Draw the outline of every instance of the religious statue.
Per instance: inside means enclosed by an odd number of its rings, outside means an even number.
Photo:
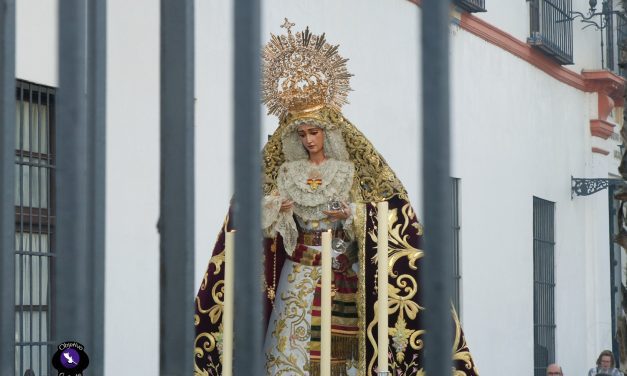
[[[393,375],[425,375],[422,365],[424,328],[421,323],[422,311],[418,275],[423,254],[420,241],[423,230],[410,204],[404,187],[383,158],[363,135],[340,111],[350,89],[346,61],[338,53],[338,47],[328,44],[324,36],[312,34],[309,30],[293,33],[291,29],[294,25],[285,19],[286,35],[272,36],[263,53],[263,98],[269,113],[279,116],[279,126],[263,149],[264,179],[262,210],[263,243],[259,251],[264,253],[264,285],[266,334],[264,344],[266,375],[320,375],[320,260],[321,232],[331,230],[333,254],[331,340],[331,375],[376,375],[378,317],[374,307],[377,300],[377,202],[387,201],[389,206],[388,218],[389,260],[388,283],[389,369]],[[227,216],[196,299],[195,375],[221,375],[224,234],[232,226]],[[454,376],[478,375],[456,315],[452,312],[450,324],[454,326],[453,371]]]

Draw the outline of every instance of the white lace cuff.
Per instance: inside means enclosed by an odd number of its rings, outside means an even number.
[[[293,217],[293,213],[291,209],[285,212],[280,212],[282,200],[283,199],[279,196],[272,195],[263,197],[262,216],[262,226],[265,236],[271,238],[275,237],[277,232],[282,236],[285,250],[290,256],[295,248],[298,236],[298,231]]]

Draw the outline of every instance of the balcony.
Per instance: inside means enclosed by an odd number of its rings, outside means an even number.
[[[531,34],[527,41],[531,45],[540,50],[547,55],[553,58],[562,65],[573,64],[573,42],[572,19],[570,16],[572,8],[572,0],[532,0],[530,3],[530,26]]]
[[[464,10],[468,12],[486,12],[485,5],[485,0],[455,0],[454,3],[456,5]]]

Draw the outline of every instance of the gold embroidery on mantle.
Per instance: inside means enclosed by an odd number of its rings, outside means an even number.
[[[468,349],[468,347],[464,337],[462,337],[461,328],[461,324],[457,315],[454,308],[451,306],[451,311],[455,324],[455,335],[453,345],[453,360],[463,362],[464,368],[468,370],[472,370],[477,376],[479,373],[473,362],[472,357]],[[455,370],[453,376],[464,376],[467,374],[460,370]]]
[[[390,345],[393,356],[392,369],[402,370],[404,374],[412,374],[410,370],[418,366],[417,359],[405,359],[405,353],[408,346],[417,351],[423,348],[422,336],[425,330],[415,330],[407,327],[407,320],[414,320],[423,308],[414,301],[418,291],[418,282],[414,276],[409,274],[398,275],[395,269],[395,264],[401,260],[407,263],[411,270],[417,270],[417,261],[423,257],[423,251],[416,248],[409,243],[410,235],[407,231],[421,231],[415,226],[409,226],[416,216],[408,203],[400,209],[400,217],[398,208],[390,209],[388,216],[388,255],[389,259],[388,270],[388,301],[389,333],[391,337]],[[377,305],[376,301],[374,311],[374,319],[369,325],[367,330],[368,338],[374,349],[378,348],[373,333],[374,326],[379,322]],[[368,234],[372,242],[376,245],[378,227],[374,226]],[[377,356],[376,350],[368,363],[368,370],[373,369]],[[376,255],[367,260],[372,263],[376,263]],[[370,211],[369,216],[374,220],[376,213]]]

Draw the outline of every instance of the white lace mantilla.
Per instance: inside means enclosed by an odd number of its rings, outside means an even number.
[[[296,245],[298,231],[292,213],[304,222],[320,221],[320,230],[325,229],[324,221],[327,217],[322,210],[328,210],[328,202],[333,199],[343,202],[349,202],[349,195],[353,180],[354,172],[354,167],[352,163],[329,159],[317,166],[305,159],[284,163],[279,169],[277,180],[278,195],[264,196],[262,224],[267,236],[272,237],[277,232],[282,235],[286,252],[291,254]],[[280,212],[281,202],[287,198],[294,202],[293,209],[287,212]],[[320,177],[321,182],[314,190],[307,180],[313,175]],[[350,217],[345,226],[352,221]]]

